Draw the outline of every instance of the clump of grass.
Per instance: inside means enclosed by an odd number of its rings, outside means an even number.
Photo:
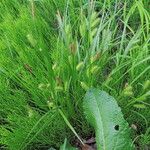
[[[30,149],[34,147],[59,147],[60,143],[67,137],[71,140],[72,133],[68,128],[58,110],[63,110],[65,116],[71,123],[79,135],[84,138],[91,133],[92,130],[84,119],[82,107],[83,96],[88,88],[93,87],[98,87],[107,91],[117,99],[124,112],[126,117],[130,124],[136,124],[137,116],[139,121],[138,126],[140,127],[133,138],[141,134],[139,142],[145,140],[145,136],[149,138],[148,132],[149,120],[149,102],[148,104],[150,82],[149,81],[150,74],[149,60],[150,62],[149,49],[150,48],[149,41],[150,37],[149,28],[150,16],[145,2],[139,1],[130,2],[114,1],[106,1],[102,2],[92,1],[85,2],[79,1],[76,3],[73,1],[60,2],[62,1],[40,1],[18,2],[2,1],[0,9],[2,12],[0,16],[1,23],[0,28],[0,45],[1,49],[0,60],[0,102],[1,124],[0,131],[1,139],[0,143],[10,149]]]

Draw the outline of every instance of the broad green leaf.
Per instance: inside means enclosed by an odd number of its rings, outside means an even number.
[[[77,150],[77,149],[73,147],[69,144],[68,143],[66,138],[64,142],[64,143],[60,148],[60,150]]]
[[[105,92],[98,89],[91,88],[87,93],[86,93],[83,106],[84,108],[85,114],[89,123],[94,127],[96,134],[96,141],[98,148],[98,150],[133,150],[132,142],[130,138],[128,123],[126,121],[123,117],[121,110],[117,104],[116,100]]]

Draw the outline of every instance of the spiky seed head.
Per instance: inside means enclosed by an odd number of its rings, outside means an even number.
[[[83,69],[84,65],[84,62],[82,60],[81,63],[80,61],[76,67],[76,70],[79,71],[82,69]]]

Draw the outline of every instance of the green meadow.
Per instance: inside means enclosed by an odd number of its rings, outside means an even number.
[[[0,149],[5,150],[71,150],[75,149],[88,150],[95,150],[96,148],[90,149],[84,147],[87,140],[96,137],[96,144],[98,150],[130,150],[126,147],[120,148],[101,148],[101,143],[97,141],[102,138],[102,127],[107,132],[104,125],[114,120],[109,118],[109,114],[120,109],[127,123],[133,147],[137,150],[148,150],[150,147],[150,0],[54,0],[1,0],[0,3]],[[89,90],[94,88],[109,93],[116,101],[119,109],[112,104],[107,106],[103,97],[99,101],[96,105],[90,95],[85,95]],[[111,140],[104,135],[104,139],[111,144]],[[97,92],[93,90],[97,97],[96,102],[99,98]],[[117,129],[118,131],[120,126],[116,125]],[[127,141],[125,137],[121,141]],[[103,109],[105,104],[107,110]],[[108,135],[112,134],[108,131]],[[112,117],[117,118],[117,115]],[[99,123],[101,120],[102,126]]]

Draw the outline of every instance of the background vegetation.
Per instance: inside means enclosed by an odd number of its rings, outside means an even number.
[[[76,138],[68,127],[58,110],[61,109],[78,134],[85,139],[95,134],[93,130],[86,121],[83,114],[82,102],[86,91],[89,87],[97,87],[106,91],[116,98],[120,107],[121,107],[125,117],[132,129],[132,138],[134,143],[139,149],[143,149],[149,146],[150,142],[150,110],[149,112],[150,85],[150,10],[148,0],[135,0],[131,1],[127,0],[122,1],[120,0],[92,0],[70,0],[66,1],[58,0],[32,0],[28,1],[24,0],[1,0],[0,5],[0,115],[0,141],[1,149],[17,150],[26,149],[47,149],[51,147],[58,148],[63,142],[66,136],[73,145]]]

